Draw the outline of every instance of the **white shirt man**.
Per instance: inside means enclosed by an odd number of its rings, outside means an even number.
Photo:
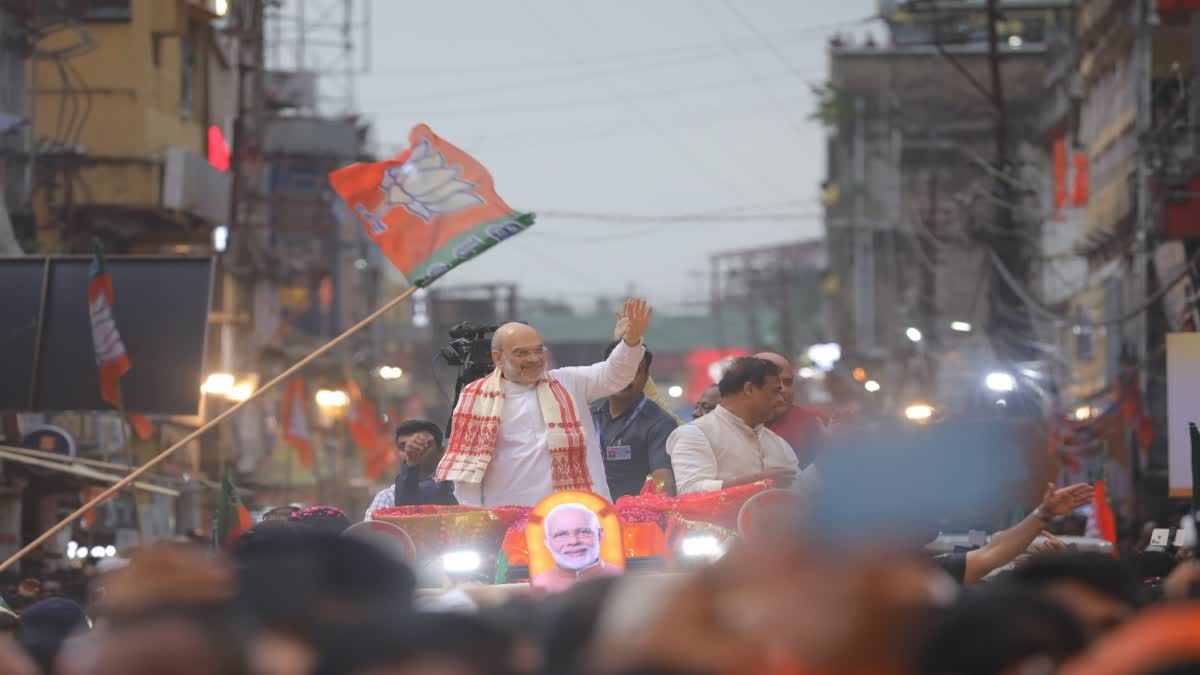
[[[776,408],[781,396],[780,369],[775,365],[761,359],[750,357],[735,360],[720,383],[722,401],[712,412],[678,428],[668,439],[667,448],[675,475],[678,494],[712,491],[772,479],[780,487],[790,487],[800,473],[797,458],[788,443],[763,425]]]
[[[629,301],[624,314],[629,317],[623,340],[605,362],[583,367],[568,367],[545,372],[545,346],[535,330],[523,324],[507,324],[498,330],[493,341],[493,358],[500,374],[493,376],[503,400],[493,446],[477,438],[494,427],[481,425],[466,433],[470,421],[461,413],[470,412],[466,394],[456,410],[454,426],[446,454],[438,470],[439,481],[448,477],[456,482],[454,494],[460,505],[492,507],[506,505],[532,506],[561,488],[556,482],[547,421],[544,382],[549,376],[572,400],[559,402],[566,413],[561,420],[582,436],[583,447],[576,450],[586,454],[586,467],[591,486],[578,486],[610,499],[604,465],[588,404],[624,389],[635,378],[645,350],[640,341],[651,311],[643,301]]]

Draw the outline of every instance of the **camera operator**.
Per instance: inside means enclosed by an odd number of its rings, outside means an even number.
[[[433,473],[444,452],[442,431],[432,422],[425,420],[408,420],[398,426],[395,433],[395,441],[402,465],[393,486],[388,487],[378,493],[367,510],[364,519],[369,521],[376,510],[398,506],[425,505],[453,505],[458,504],[453,495],[453,483],[434,480]]]

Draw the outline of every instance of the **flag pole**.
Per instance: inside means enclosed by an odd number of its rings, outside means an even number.
[[[0,572],[4,571],[83,515],[155,467],[177,451],[244,407],[298,372],[314,360],[330,351],[356,333],[405,301],[417,290],[418,286],[411,286],[402,293],[353,326],[311,353],[268,382],[246,399],[237,403],[160,453],[66,517],[0,564]]]

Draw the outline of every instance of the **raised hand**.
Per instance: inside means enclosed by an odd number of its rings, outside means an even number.
[[[418,432],[409,438],[401,452],[401,461],[405,464],[411,466],[418,466],[428,458],[436,449],[436,444],[432,435],[427,432]]]
[[[618,311],[616,314],[616,321],[612,338],[614,341],[622,339],[628,327],[629,323],[628,319],[624,315],[623,311]]]
[[[627,345],[636,346],[641,340],[646,330],[653,311],[646,301],[639,299],[630,299],[625,302],[622,317],[627,323],[622,336]]]
[[[1044,516],[1051,518],[1064,515],[1090,502],[1093,497],[1093,488],[1084,482],[1065,487],[1061,489],[1056,489],[1054,483],[1048,483],[1039,509]]]

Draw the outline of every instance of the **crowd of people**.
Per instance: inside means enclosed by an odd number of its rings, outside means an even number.
[[[1183,675],[1200,669],[1200,567],[1187,559],[1161,580],[1145,580],[1147,560],[1121,560],[1106,554],[1062,550],[1033,552],[1011,570],[977,583],[970,576],[958,585],[916,547],[816,546],[800,533],[763,544],[738,543],[722,559],[689,573],[630,573],[585,581],[560,594],[545,595],[526,587],[473,585],[420,589],[413,569],[388,549],[344,530],[350,521],[335,507],[316,507],[262,520],[223,552],[188,543],[160,543],[137,551],[93,577],[85,601],[45,596],[26,584],[0,628],[0,675],[136,675],[141,673],[303,675],[328,673],[375,674],[710,673],[1009,675],[1044,673]]]
[[[836,534],[812,526],[823,496],[851,485],[816,454],[831,434],[819,413],[794,405],[793,365],[777,354],[734,359],[718,383],[702,394],[687,425],[661,404],[651,376],[653,356],[641,341],[651,312],[644,302],[629,302],[600,364],[546,371],[546,348],[533,327],[510,323],[495,333],[492,374],[464,388],[449,437],[429,421],[409,420],[395,430],[403,467],[393,483],[379,492],[367,512],[414,505],[530,506],[558,490],[585,490],[612,500],[641,491],[648,477],[669,495],[709,492],[757,483],[793,490],[799,513],[773,524],[768,536],[732,541],[724,555],[708,564],[591,574],[558,594],[524,584],[484,584],[447,574],[433,584],[404,552],[365,534],[336,506],[274,508],[222,550],[184,541],[154,544],[59,577],[0,586],[0,675],[235,674],[644,674],[1083,675],[1200,675],[1200,566],[1190,558],[1194,543],[1167,548],[1137,545],[1106,553],[1075,550],[1060,538],[1081,533],[1080,508],[1093,501],[1091,486],[1044,484],[1035,508],[989,538],[938,556],[926,551],[938,524],[906,516],[905,499],[929,503],[928,482],[897,480],[884,497],[867,489],[848,496],[858,514],[838,527],[866,523],[873,511],[890,511],[885,528]],[[567,504],[561,514],[588,521],[571,527],[598,530],[593,513]]]

